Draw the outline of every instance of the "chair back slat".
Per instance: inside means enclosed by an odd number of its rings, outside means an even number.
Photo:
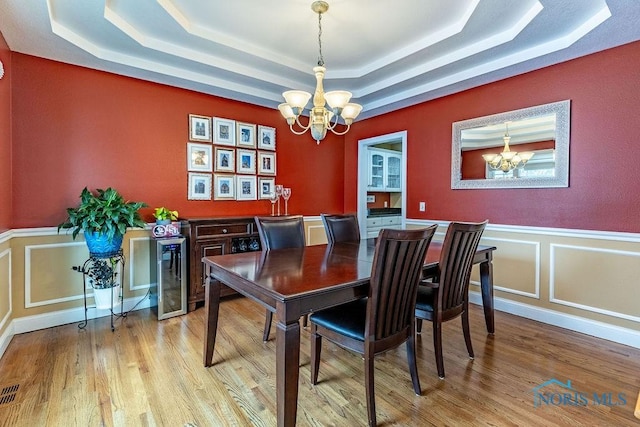
[[[302,215],[295,215],[293,216],[271,217],[254,217],[257,227],[263,250],[269,250],[293,248],[300,248],[305,246],[304,225]]]
[[[343,215],[333,214],[321,214],[321,216],[327,236],[328,243],[333,243],[351,241],[360,241],[360,232],[357,218],[355,214],[347,214]]]
[[[417,288],[422,272],[426,251],[437,227],[435,225],[425,229],[413,230],[399,230],[383,229],[380,233],[376,243],[375,251],[370,282],[367,323],[365,332],[366,336],[378,340],[392,336],[409,328],[412,324],[414,316]]]
[[[438,280],[440,288],[438,304],[441,310],[446,310],[463,305],[467,297],[470,277],[474,256],[487,221],[480,223],[466,223],[454,222],[449,225],[444,240],[440,258]]]

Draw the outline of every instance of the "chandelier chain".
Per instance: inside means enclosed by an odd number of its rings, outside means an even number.
[[[319,53],[318,62],[318,66],[324,66],[324,61],[322,53],[322,43],[321,39],[322,31],[322,25],[321,21],[322,17],[322,13],[318,13],[318,29],[319,27],[318,36]]]

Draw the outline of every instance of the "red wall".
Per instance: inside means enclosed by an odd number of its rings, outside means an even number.
[[[640,41],[462,92],[356,123],[345,137],[345,211],[356,210],[357,141],[361,139],[403,130],[408,130],[407,218],[447,220],[481,220],[488,218],[492,223],[582,229],[640,232],[640,130],[638,115],[640,108]],[[570,187],[566,188],[542,189],[452,190],[450,180],[452,122],[558,101],[571,99]],[[427,212],[418,212],[419,201],[427,201]]]
[[[186,146],[188,135],[188,114],[195,114],[222,117],[276,128],[277,167],[277,182],[293,188],[288,212],[308,215],[343,211],[343,138],[330,135],[318,146],[309,135],[293,136],[277,109],[270,109],[144,81],[15,53],[13,57],[13,202],[12,228],[53,226],[65,219],[65,207],[76,206],[82,187],[97,188],[115,187],[129,200],[143,201],[150,205],[143,213],[146,220],[151,221],[152,207],[163,206],[178,210],[182,217],[254,214],[271,214],[270,201],[187,201],[187,181]]]
[[[11,226],[12,197],[11,166],[11,63],[11,53],[2,34],[0,32],[0,60],[3,64],[5,75],[0,81],[0,232],[8,230]]]

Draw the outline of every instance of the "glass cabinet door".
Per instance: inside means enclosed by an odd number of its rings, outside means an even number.
[[[183,314],[187,313],[187,298],[186,279],[188,272],[186,268],[186,252],[185,254],[186,241],[185,237],[162,239],[156,241],[156,254],[157,268],[156,272],[157,286],[152,291],[152,305],[157,305],[158,320],[161,320]]]
[[[384,169],[385,157],[383,153],[374,151],[369,151],[369,181],[368,190],[375,190],[384,191],[384,186],[385,175]]]
[[[385,191],[401,191],[401,158],[399,155],[391,154],[387,154],[386,158],[387,162],[386,174],[386,178]]]

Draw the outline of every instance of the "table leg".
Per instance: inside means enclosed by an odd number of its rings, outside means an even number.
[[[220,291],[221,285],[219,281],[211,278],[211,270],[210,266],[206,266],[207,272],[207,278],[205,284],[205,309],[206,317],[205,321],[204,358],[203,362],[205,367],[211,366],[213,357],[217,330],[220,296]]]
[[[487,331],[492,334],[495,332],[494,319],[493,283],[493,268],[491,259],[489,259],[479,264],[481,285],[481,292]]]
[[[297,414],[298,383],[299,375],[300,328],[298,319],[286,324],[284,320],[284,307],[278,306],[276,314],[278,321],[276,327],[276,376],[277,398],[277,426],[295,426]]]

